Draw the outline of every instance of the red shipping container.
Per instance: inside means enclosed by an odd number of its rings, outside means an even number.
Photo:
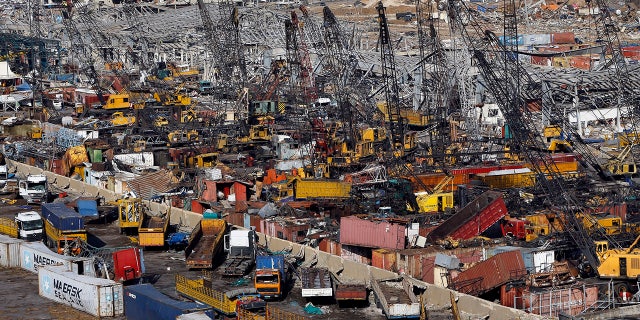
[[[123,250],[117,251],[112,254],[113,259],[114,263],[114,267],[115,281],[126,281],[140,278],[142,275],[141,267],[142,263],[140,256],[140,249],[136,248],[129,248]]]
[[[551,66],[551,59],[550,57],[538,56],[531,56],[531,63],[536,65]]]
[[[571,315],[578,315],[590,306],[594,305],[597,300],[598,294],[598,289],[596,285],[587,285],[579,284],[568,287],[537,289],[533,289],[525,286],[517,287],[511,287],[507,285],[502,286],[500,292],[500,299],[503,306],[520,309],[530,313],[546,316],[557,317],[559,312]]]
[[[422,260],[422,281],[424,281],[431,284],[435,284],[435,256],[430,256],[432,257],[423,257]]]
[[[522,255],[519,251],[510,251],[498,254],[484,261],[479,263],[460,273],[457,277],[452,280],[451,287],[455,290],[464,293],[478,295],[498,287],[513,280],[517,280],[526,275],[526,271]]]
[[[382,269],[397,272],[397,266],[396,262],[397,252],[392,250],[384,249],[377,249],[372,251],[371,265],[378,268]]]
[[[401,249],[405,249],[405,238],[406,226],[398,223],[393,223],[386,221],[376,221],[361,219],[355,216],[350,216],[346,217],[342,217],[340,221],[340,243],[343,244],[374,248]]]
[[[319,249],[324,252],[326,252],[333,255],[341,256],[341,245],[340,243],[335,241],[328,238],[325,238],[320,241],[319,245]]]
[[[550,34],[551,38],[551,43],[554,44],[575,44],[575,34],[572,32],[560,32],[558,33],[552,33]]]
[[[630,47],[625,47],[621,49],[624,57],[629,58],[633,60],[640,60],[640,46],[634,46]]]

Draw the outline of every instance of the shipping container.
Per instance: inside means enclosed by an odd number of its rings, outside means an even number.
[[[555,261],[555,254],[553,250],[545,250],[537,248],[525,248],[510,246],[500,246],[498,247],[486,249],[487,259],[493,256],[504,252],[515,251],[519,252],[522,256],[525,267],[530,273],[535,273],[548,272]]]
[[[84,222],[82,216],[77,212],[62,203],[46,203],[41,205],[43,218],[47,220],[56,228],[62,231],[69,231],[84,230]]]
[[[288,183],[293,184],[294,192],[294,197],[297,199],[330,198],[347,198],[350,196],[351,184],[337,180],[305,180],[297,178]]]
[[[552,61],[551,57],[543,56],[538,56],[532,55],[531,58],[531,63],[537,65],[547,66],[551,66],[552,65]]]
[[[346,260],[360,263],[370,265],[371,263],[372,249],[367,247],[355,246],[351,245],[341,244],[340,257]]]
[[[343,244],[374,248],[401,249],[405,249],[405,238],[406,226],[402,224],[381,220],[370,220],[364,219],[354,216],[349,216],[340,218],[340,243]],[[343,246],[342,251],[345,251]]]
[[[80,199],[82,200],[77,200],[76,204],[78,211],[79,214],[83,217],[98,217],[98,204],[96,199]]]
[[[554,33],[550,33],[550,43],[553,44],[574,44],[576,43],[575,38],[575,34],[572,32],[558,32]]]
[[[507,214],[507,209],[500,192],[492,191],[486,191],[468,204],[432,231],[427,237],[432,240],[443,239],[449,236],[455,239],[469,239],[482,233]]]
[[[516,169],[498,170],[483,174],[478,175],[479,179],[491,188],[504,189],[512,188],[529,187],[535,185],[535,175],[530,169],[526,168]]]
[[[500,290],[500,300],[502,305],[507,307],[519,309],[529,313],[552,317],[557,317],[560,312],[574,316],[578,315],[597,303],[599,291],[597,285],[591,284],[578,283],[569,286],[561,287],[546,288],[542,289],[523,286],[515,286],[503,285]]]
[[[80,275],[67,271],[66,267],[62,266],[46,266],[38,269],[39,294],[44,297],[57,302],[98,317],[112,317],[122,315],[124,311],[123,302],[123,285],[111,280]]]
[[[397,252],[392,250],[384,249],[377,249],[372,251],[371,265],[378,268],[395,272],[397,271],[397,266],[396,262]]]
[[[551,41],[551,35],[549,34],[524,34],[523,36],[522,34],[523,41],[523,45],[527,46],[534,45],[545,45],[550,43]]]
[[[65,266],[68,270],[80,275],[95,276],[96,274],[93,259],[91,258],[83,258],[60,255],[51,251],[47,246],[39,242],[24,242],[20,244],[20,267],[30,272],[37,273],[40,267],[48,265],[60,265]]]
[[[208,311],[212,312],[212,308],[200,303],[175,300],[157,290],[152,284],[140,284],[138,285],[132,285],[124,287],[124,306],[125,314],[128,320],[144,320],[148,319],[169,320],[173,320],[180,316],[194,312]]]
[[[468,269],[459,273],[457,277],[453,278],[450,287],[455,290],[464,293],[474,295],[479,295],[498,287],[511,281],[522,280],[526,275],[526,271],[524,262],[521,253],[517,251],[508,251],[496,255],[471,267]]]
[[[0,267],[9,268],[16,268],[20,267],[20,246],[24,241],[7,236],[3,235],[0,235]]]

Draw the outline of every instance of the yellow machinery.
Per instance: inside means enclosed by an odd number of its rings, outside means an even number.
[[[163,127],[168,125],[169,123],[168,119],[162,116],[159,116],[155,118],[153,124],[156,127]]]
[[[181,130],[174,130],[176,131],[169,132],[168,135],[168,139],[170,144],[180,143],[195,142],[199,141],[199,135],[197,131],[195,130],[187,130],[189,131]]]
[[[640,240],[640,236],[638,236],[632,245],[624,249],[610,249],[608,241],[595,241],[596,253],[600,263],[597,269],[598,275],[602,278],[631,280],[635,283],[640,275],[640,249],[636,249],[635,247]]]
[[[112,116],[111,121],[113,126],[126,126],[135,124],[136,120],[136,117],[132,115],[126,115],[125,116],[123,112],[116,112],[112,114]]]
[[[606,163],[605,167],[608,172],[615,176],[632,175],[637,173],[637,168],[634,162],[625,162],[631,152],[632,148],[635,144],[627,144],[623,149],[616,157],[611,159]]]
[[[197,156],[189,157],[188,160],[187,167],[194,168],[208,168],[216,166],[218,159],[219,153],[204,153],[206,154],[195,155]]]
[[[417,204],[418,202],[418,207],[421,213],[434,212],[443,212],[448,209],[453,209],[454,205],[454,201],[453,192],[443,192],[444,187],[454,179],[454,176],[445,176],[434,188],[431,192],[419,192],[415,193]]]
[[[39,140],[42,139],[42,128],[35,126],[28,131],[28,137],[35,140]]]
[[[141,199],[137,198],[128,198],[126,199],[119,199],[117,202],[119,210],[119,224],[121,233],[127,233],[132,230],[137,230],[141,222],[141,217],[144,211],[144,208]]]

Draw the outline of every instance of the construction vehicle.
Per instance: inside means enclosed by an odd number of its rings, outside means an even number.
[[[219,134],[216,139],[216,145],[219,151],[226,153],[231,152],[236,152],[256,149],[260,146],[267,145],[271,142],[272,135],[269,127],[265,125],[252,125],[249,129],[248,136],[232,137],[226,134]]]
[[[195,130],[176,130],[168,133],[167,137],[170,145],[174,145],[186,144],[191,142],[195,142],[199,141],[199,133]]]
[[[255,307],[265,306],[264,300],[260,299],[255,288],[238,288],[224,292],[211,288],[211,281],[202,278],[196,280],[190,279],[180,274],[176,274],[175,279],[177,292],[182,295],[210,306],[220,313],[228,317],[235,317],[238,308],[244,306],[248,309]]]
[[[611,279],[626,280],[619,284],[616,289],[621,290],[624,285],[627,292],[630,286],[637,286],[637,280],[640,276],[640,250],[636,246],[640,240],[639,235],[632,244],[627,248],[609,248],[609,244],[607,240],[595,241],[595,251],[600,263],[596,270],[600,278]]]
[[[442,181],[435,186],[431,192],[424,191],[415,193],[417,205],[421,213],[432,212],[443,212],[447,210],[452,210],[454,207],[454,201],[453,192],[443,192],[444,187],[445,187],[454,180],[454,176],[449,175],[444,177]]]
[[[635,162],[627,162],[626,160],[630,154],[634,144],[627,144],[621,151],[617,156],[611,158],[605,165],[606,170],[613,176],[628,176],[633,175],[637,173],[637,167]]]
[[[117,200],[117,203],[119,212],[118,217],[120,232],[122,234],[131,234],[133,230],[137,231],[140,225],[142,216],[144,211],[142,200],[138,198],[126,198]]]
[[[204,153],[206,154],[201,154],[187,158],[187,168],[208,168],[215,167],[218,162],[218,158],[219,154],[217,153]]]
[[[111,124],[114,126],[125,126],[132,125],[136,123],[136,117],[132,115],[127,115],[125,116],[123,112],[116,112],[112,114],[111,119]]]
[[[223,242],[222,240],[227,228],[227,224],[225,220],[219,219],[215,219],[203,218],[192,232],[189,238],[189,243],[185,250],[186,265],[189,269],[212,268],[214,259],[220,251]]]
[[[271,255],[258,255],[256,258],[256,267],[254,279],[254,288],[266,299],[276,299],[282,297],[286,286],[288,282],[288,275],[284,255],[280,254],[275,254]]]
[[[50,193],[48,187],[47,176],[43,174],[39,174],[35,175],[29,175],[24,179],[20,179],[18,182],[19,192],[19,196],[26,200],[28,204],[41,204],[46,202],[49,197]]]
[[[140,246],[145,247],[149,247],[153,246],[158,247],[163,247],[165,244],[165,235],[168,227],[169,221],[169,216],[151,216],[146,213],[142,215],[142,220],[138,228],[138,242]]]
[[[218,270],[221,274],[229,276],[244,276],[247,272],[255,263],[256,251],[256,235],[254,230],[232,230],[224,237],[224,249],[227,253],[227,257],[225,261]]]
[[[81,215],[77,212],[61,203],[46,203],[42,205],[42,216],[44,220],[45,230],[45,243],[57,253],[65,255],[78,255],[81,251],[81,246],[80,241],[87,242],[87,232],[84,225],[84,221]]]
[[[43,223],[42,219],[38,213],[33,211],[16,213],[14,219],[6,217],[0,217],[0,233],[19,239],[24,239],[28,241],[38,241],[42,240],[43,232]]]

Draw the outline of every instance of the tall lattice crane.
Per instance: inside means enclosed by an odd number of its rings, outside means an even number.
[[[526,158],[538,175],[537,182],[545,189],[547,201],[564,213],[565,223],[565,229],[572,241],[581,251],[591,266],[595,268],[599,265],[592,236],[586,230],[575,214],[576,210],[580,210],[581,204],[568,188],[564,177],[559,172],[551,157],[545,151],[545,143],[536,129],[536,115],[527,107],[526,102],[530,96],[541,98],[542,94],[540,88],[522,66],[518,63],[516,55],[511,55],[505,45],[501,43],[493,32],[485,29],[471,16],[470,11],[462,0],[453,0],[448,3],[449,14],[452,19],[452,28],[461,35],[476,62],[487,88],[499,106],[513,134],[514,146],[518,146],[518,151]],[[604,234],[599,232],[598,237],[607,238],[611,243],[615,243]]]
[[[393,44],[390,39],[388,24],[383,3],[380,1],[376,8],[378,13],[379,31],[379,47],[381,56],[382,74],[383,79],[387,113],[390,138],[390,149],[395,153],[402,153],[404,149],[404,120],[401,115],[401,108],[400,104],[398,80],[397,80],[395,59],[394,55]]]
[[[313,69],[305,37],[305,33],[303,25],[300,21],[295,11],[291,11],[291,25],[295,33],[296,39],[295,43],[297,47],[296,49],[297,61],[299,65],[300,86],[305,98],[305,103],[310,103],[314,101],[318,98],[317,93],[317,89],[315,85],[315,81],[313,75]]]

